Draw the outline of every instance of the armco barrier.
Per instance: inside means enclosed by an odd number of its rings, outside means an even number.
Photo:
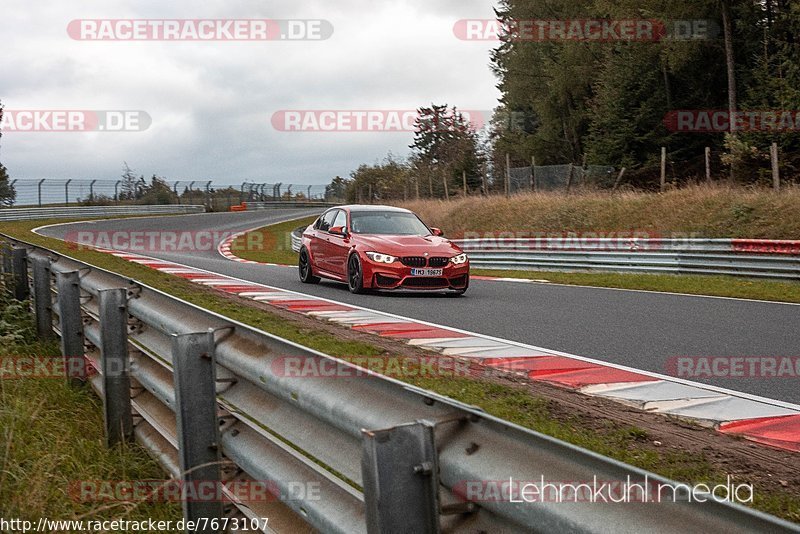
[[[472,267],[495,270],[590,271],[638,272],[660,274],[699,274],[724,275],[792,280],[800,280],[800,241],[711,239],[632,239],[621,243],[616,239],[598,239],[586,240],[581,247],[564,247],[565,239],[490,239],[452,240],[467,252]],[[291,237],[292,249],[299,252],[303,227],[294,230]]]
[[[205,207],[201,205],[131,205],[129,206],[84,206],[41,208],[20,208],[0,209],[0,221],[12,221],[57,218],[98,217],[106,217],[118,215],[160,215],[205,213]]]
[[[673,274],[700,274],[725,275],[792,280],[800,280],[800,241],[741,240],[725,239],[603,239],[573,240],[559,238],[555,239],[495,239],[491,240],[471,239],[454,241],[468,253],[471,265],[477,268],[500,270],[535,270],[578,271],[587,270]]]
[[[73,382],[88,381],[103,399],[109,443],[135,437],[177,478],[188,484],[196,481],[219,482],[224,476],[246,481],[269,481],[278,502],[244,501],[226,493],[236,512],[248,518],[269,517],[269,525],[301,521],[322,532],[608,532],[668,531],[673,532],[799,532],[795,525],[735,504],[689,498],[680,490],[678,500],[660,504],[597,502],[523,502],[498,495],[483,498],[464,491],[465,485],[538,481],[575,482],[609,481],[676,485],[666,479],[501,420],[471,407],[387,377],[354,371],[352,365],[208,311],[132,280],[3,235],[4,252],[14,260],[0,262],[15,288],[28,283],[30,265],[37,324],[53,321],[52,328],[61,338],[64,358],[90,361],[98,373],[68,365]],[[336,379],[293,377],[275,370],[285,355],[302,358],[317,369],[330,365],[341,371]],[[219,502],[186,501],[183,510],[186,518],[230,516]],[[298,483],[315,487],[313,492],[295,492]]]
[[[337,204],[328,203],[320,201],[312,201],[293,200],[289,201],[259,201],[261,202],[249,201],[243,202],[242,205],[247,211],[256,210],[290,207],[295,208],[310,208],[317,207],[324,208],[336,206]]]

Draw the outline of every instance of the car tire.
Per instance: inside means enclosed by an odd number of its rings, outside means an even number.
[[[356,294],[365,293],[363,277],[363,270],[360,259],[357,253],[352,253],[348,260],[348,268],[347,272],[348,276],[348,287],[351,293]]]
[[[313,270],[308,252],[306,248],[302,247],[299,253],[298,268],[299,275],[301,282],[308,284],[316,284],[320,282],[320,278],[313,275]]]

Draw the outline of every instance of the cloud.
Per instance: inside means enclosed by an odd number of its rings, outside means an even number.
[[[454,104],[463,109],[493,109],[499,96],[488,63],[492,43],[458,41],[451,30],[458,18],[492,18],[492,5],[474,0],[364,2],[353,0],[260,3],[249,0],[213,0],[205,3],[120,0],[52,3],[4,0],[0,28],[10,53],[0,56],[0,98],[7,109],[61,109],[144,110],[154,119],[151,127],[144,132],[38,133],[7,132],[2,136],[0,158],[13,178],[115,178],[124,159],[142,175],[157,173],[172,179],[214,180],[224,184],[247,180],[323,184],[336,175],[346,175],[361,163],[380,159],[389,151],[406,154],[412,133],[316,133],[275,131],[270,122],[271,114],[281,109],[411,109],[434,102]],[[66,29],[69,21],[84,18],[142,19],[181,18],[222,18],[325,19],[333,23],[334,35],[327,41],[259,42],[90,42],[70,40]]]

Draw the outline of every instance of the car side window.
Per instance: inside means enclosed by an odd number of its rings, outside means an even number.
[[[342,227],[346,228],[347,223],[346,218],[346,212],[343,210],[339,210],[331,226],[332,227]]]
[[[318,229],[322,231],[328,231],[331,227],[334,219],[339,210],[331,210],[323,215]]]

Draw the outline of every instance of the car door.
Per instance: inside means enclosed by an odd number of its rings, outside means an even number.
[[[330,270],[326,263],[326,257],[328,245],[327,240],[330,234],[328,232],[338,211],[337,209],[331,209],[320,217],[318,226],[316,225],[311,237],[310,244],[311,253],[315,267],[327,271]]]
[[[348,254],[350,247],[350,235],[344,236],[333,234],[329,234],[328,245],[326,253],[326,258],[331,272],[342,276],[346,276],[346,266]],[[347,212],[344,210],[339,210],[334,219],[331,228],[336,227],[341,227],[347,230]]]

